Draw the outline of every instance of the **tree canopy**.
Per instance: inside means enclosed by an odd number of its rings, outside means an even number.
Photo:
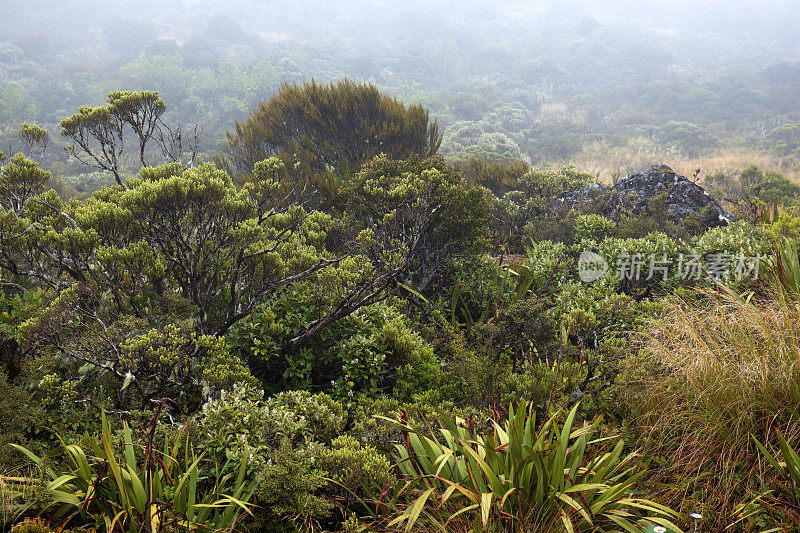
[[[384,95],[372,84],[360,84],[346,79],[329,85],[312,82],[301,85],[284,83],[279,92],[267,100],[261,102],[245,122],[236,122],[234,131],[227,134],[228,144],[224,160],[235,173],[248,173],[257,162],[275,155],[292,165],[316,173],[331,171],[340,176],[354,173],[365,162],[382,153],[393,159],[403,159],[413,155],[425,157],[436,154],[442,140],[436,120],[431,123],[427,109],[420,105],[406,106],[394,98]]]

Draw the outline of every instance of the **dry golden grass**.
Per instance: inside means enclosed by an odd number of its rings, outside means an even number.
[[[795,158],[781,158],[755,149],[741,148],[727,148],[696,157],[689,157],[663,147],[658,147],[643,139],[631,139],[626,147],[615,147],[600,143],[588,146],[581,153],[571,157],[571,163],[581,170],[600,175],[600,181],[610,184],[614,175],[622,176],[646,170],[653,164],[666,164],[681,175],[692,177],[696,169],[701,169],[699,181],[702,185],[703,177],[721,171],[731,175],[737,174],[753,163],[765,171],[777,171],[795,182],[800,184],[800,162]]]
[[[734,511],[736,505],[753,498],[768,474],[750,435],[764,442],[774,442],[775,428],[780,429],[794,447],[800,442],[800,303],[778,295],[758,301],[744,302],[731,295],[704,293],[698,302],[688,303],[676,298],[666,304],[662,317],[653,322],[637,361],[631,360],[631,379],[625,387],[625,394],[641,430],[641,443],[652,456],[662,458],[662,466],[653,480],[672,484],[665,492],[671,504],[687,512],[701,511],[714,531],[737,521]]]

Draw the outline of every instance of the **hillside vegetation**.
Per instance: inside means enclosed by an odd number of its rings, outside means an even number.
[[[654,11],[620,0],[602,8],[577,0],[560,5],[482,2],[372,6],[275,5],[243,0],[223,8],[208,2],[145,2],[133,7],[119,4],[0,6],[0,383],[0,530],[15,533],[323,532],[653,532],[800,531],[800,119],[795,10],[777,0],[773,10],[731,6],[743,19],[697,6],[690,22],[669,2]]]

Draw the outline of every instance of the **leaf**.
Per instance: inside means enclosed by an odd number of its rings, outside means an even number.
[[[42,459],[40,458],[32,452],[21,446],[13,443],[10,443],[9,445],[22,453],[32,461],[38,465],[41,464]]]
[[[492,493],[481,493],[481,522],[485,529],[488,525],[494,494]]]
[[[422,493],[422,494],[413,504],[409,510],[407,515],[407,519],[405,527],[405,532],[407,533],[411,531],[416,523],[422,510],[430,495],[435,489],[431,488]]]

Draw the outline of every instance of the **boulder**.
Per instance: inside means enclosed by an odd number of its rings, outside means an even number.
[[[648,203],[652,198],[665,194],[665,201],[669,218],[680,225],[690,216],[701,216],[700,224],[707,228],[724,225],[736,219],[729,213],[710,195],[702,187],[685,177],[677,174],[667,165],[655,165],[647,171],[626,176],[610,187],[594,184],[580,191],[561,194],[558,198],[572,209],[590,201],[594,204],[592,210],[613,219],[618,219],[621,213],[640,214],[646,212]]]

